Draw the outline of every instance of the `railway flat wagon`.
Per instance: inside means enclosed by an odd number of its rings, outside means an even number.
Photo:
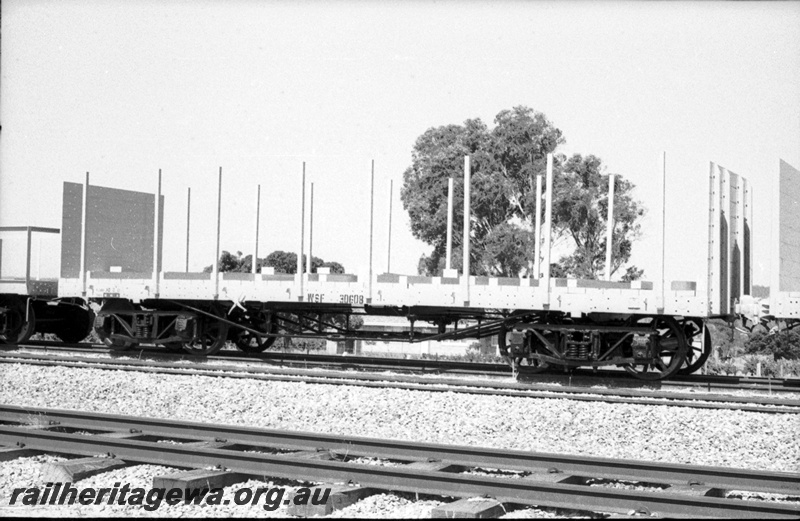
[[[76,337],[91,325],[101,340],[114,349],[126,350],[144,342],[200,354],[214,354],[229,340],[246,352],[265,351],[280,337],[417,341],[475,338],[497,335],[501,354],[516,369],[523,365],[531,372],[551,368],[618,366],[640,379],[661,379],[680,372],[694,372],[706,361],[711,343],[704,321],[713,317],[730,318],[750,305],[752,253],[750,245],[752,216],[751,191],[746,179],[712,163],[709,172],[708,256],[697,263],[708,268],[694,281],[619,281],[552,278],[549,271],[552,159],[547,170],[541,264],[538,278],[482,277],[447,270],[439,277],[382,273],[363,277],[321,269],[314,273],[305,272],[299,261],[296,274],[276,273],[269,267],[253,273],[218,272],[216,261],[208,273],[162,271],[164,196],[95,186],[86,184],[65,183],[61,237],[61,265],[56,294],[29,291],[5,294],[3,339],[12,343],[22,341],[34,331],[43,331],[31,317],[44,305],[82,310],[80,320],[69,319]],[[375,330],[354,328],[351,318],[357,314],[406,317],[408,327]],[[798,305],[792,296],[781,312],[792,321]],[[469,273],[469,234],[465,234],[465,272]],[[469,160],[465,161],[465,186],[469,187]],[[466,203],[464,219],[469,224],[469,207]],[[62,324],[60,337],[70,337]],[[302,259],[303,237],[297,258]]]

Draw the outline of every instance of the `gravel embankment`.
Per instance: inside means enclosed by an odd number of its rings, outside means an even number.
[[[606,403],[551,399],[488,396],[300,383],[275,382],[195,376],[165,375],[91,369],[76,369],[9,364],[0,366],[0,403],[92,411],[319,432],[536,451],[784,471],[800,471],[800,418],[796,415]]]
[[[581,455],[794,472],[800,471],[800,419],[797,415],[590,402],[555,399],[488,396],[316,384],[310,384],[56,367],[0,364],[0,404],[71,409],[228,424],[430,442]],[[383,494],[358,503],[336,516],[427,517],[437,502],[414,501],[403,495]],[[283,509],[270,513],[231,506],[231,510],[206,509],[194,511],[160,509],[150,514],[143,511],[96,510],[95,505],[80,513],[74,505],[63,512],[68,515],[252,516],[287,515]],[[28,459],[0,463],[0,490],[36,483],[39,465]],[[92,477],[100,486],[112,486],[114,481],[135,482],[149,488],[154,475],[163,473],[163,467],[138,466]],[[0,498],[0,515],[28,515],[18,507],[8,513],[7,499]],[[518,511],[509,516],[553,516],[551,512]],[[87,479],[81,486],[92,486]]]

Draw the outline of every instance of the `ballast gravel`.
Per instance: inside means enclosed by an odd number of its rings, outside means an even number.
[[[99,504],[82,505],[77,502],[72,505],[51,505],[31,507],[21,504],[19,498],[16,505],[9,506],[11,491],[16,487],[44,487],[39,478],[39,472],[43,464],[64,460],[46,455],[19,459],[0,463],[0,517],[234,517],[287,517],[287,508],[283,504],[274,510],[264,510],[263,503],[238,505],[232,501],[228,504],[212,505],[202,504],[183,504],[169,505],[165,502],[139,506],[121,505],[104,501]],[[152,488],[154,477],[178,472],[179,469],[153,465],[136,465],[107,472],[81,480],[75,487],[80,490],[88,488],[98,489],[128,484],[132,489],[140,487],[146,490]],[[251,489],[281,487],[286,489],[285,496],[297,487],[287,486],[283,483],[250,480],[224,488],[222,497],[230,499],[235,497],[237,491],[246,488]],[[7,473],[14,476],[14,480],[4,478]]]
[[[489,396],[287,382],[274,382],[201,376],[166,375],[118,371],[5,364],[0,367],[0,403],[25,406],[59,408],[227,424],[429,442],[703,465],[711,465],[781,471],[800,471],[800,418],[795,414],[771,414],[729,410],[692,409],[662,405],[615,404],[554,399]]]
[[[93,369],[0,364],[0,404],[79,410],[137,416],[392,439],[663,462],[795,472],[800,472],[800,417],[795,414],[771,414],[730,410],[695,409],[665,405],[641,405],[520,397],[506,397],[289,382],[276,382],[203,376],[173,375]],[[384,494],[363,500],[335,515],[349,517],[428,517],[435,504],[411,500],[402,495]],[[64,515],[248,516],[257,514],[252,511],[190,511],[161,509],[152,513],[108,510],[77,513],[73,505]],[[93,479],[107,487],[120,480],[153,486],[146,465],[117,470],[118,478],[105,473],[81,482],[84,487]],[[0,489],[25,486],[28,479],[18,473],[22,459],[0,463]],[[547,517],[555,514],[546,510],[509,512],[509,517]],[[27,515],[22,511],[7,512],[8,499],[0,496],[0,515]],[[269,513],[262,511],[256,515],[287,515],[282,509]],[[125,472],[144,473],[126,477]]]

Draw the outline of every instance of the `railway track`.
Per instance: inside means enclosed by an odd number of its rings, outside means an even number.
[[[512,375],[510,368],[501,363],[463,362],[441,360],[319,354],[270,351],[258,354],[244,353],[238,350],[223,350],[217,355],[205,357],[180,353],[169,353],[161,348],[146,348],[119,352],[109,349],[101,344],[70,344],[58,342],[37,341],[18,346],[0,345],[0,352],[14,351],[20,348],[40,348],[48,351],[68,353],[86,352],[107,354],[112,357],[153,356],[165,360],[207,362],[235,360],[239,361],[291,367],[369,371],[388,371],[432,375],[455,375],[508,378]],[[772,394],[791,393],[800,393],[800,378],[781,378],[710,375],[677,375],[663,381],[644,381],[629,376],[622,371],[608,370],[591,371],[579,369],[569,373],[549,372],[532,374],[525,371],[524,367],[518,378],[528,384],[555,384],[572,387],[597,387],[663,390],[688,388],[709,393],[713,391],[754,391]]]
[[[428,494],[457,498],[490,497],[500,503],[532,505],[615,513],[635,512],[668,517],[776,518],[798,518],[800,514],[800,474],[717,467],[702,467],[646,462],[420,443],[243,427],[26,407],[0,406],[0,441],[6,458],[32,451],[105,458],[119,464],[152,464],[191,469],[222,467],[229,483],[255,476],[330,483],[351,483],[367,489]],[[730,491],[788,495],[780,500],[764,501],[737,499]],[[366,465],[351,462],[360,456],[391,461],[392,465]],[[619,483],[646,485],[647,491],[614,487]],[[506,470],[506,478],[494,477],[488,469]],[[166,438],[174,443],[158,443]]]
[[[499,379],[483,380],[448,377],[414,376],[376,373],[331,371],[314,369],[285,368],[261,365],[251,366],[229,363],[225,365],[209,363],[207,359],[195,360],[191,364],[137,359],[64,356],[49,354],[7,352],[0,352],[0,363],[18,363],[112,370],[151,372],[166,374],[255,379],[266,381],[280,381],[402,389],[432,392],[447,392],[552,399],[565,399],[614,403],[657,405],[713,409],[729,409],[767,413],[800,413],[800,401],[763,395],[753,396],[737,396],[708,393],[645,390],[592,388],[562,385],[558,386],[504,381]]]

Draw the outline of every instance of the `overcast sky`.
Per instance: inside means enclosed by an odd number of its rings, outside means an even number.
[[[667,279],[701,280],[705,278],[709,160],[750,179],[754,192],[754,281],[763,285],[769,281],[770,203],[780,158],[800,168],[800,2],[473,2],[61,1],[3,1],[0,79],[0,225],[60,226],[62,182],[82,182],[88,170],[95,185],[155,192],[160,167],[166,204],[165,269],[184,268],[187,188],[192,187],[192,270],[211,264],[214,254],[217,173],[223,167],[222,249],[251,253],[255,227],[256,186],[262,184],[261,256],[276,249],[297,251],[299,241],[300,181],[303,160],[315,192],[314,254],[366,274],[369,253],[370,161],[375,159],[375,272],[386,269],[389,182],[394,179],[393,272],[415,273],[418,258],[431,247],[413,239],[398,196],[403,172],[409,166],[414,140],[428,128],[479,117],[491,126],[496,113],[523,104],[546,114],[568,140],[560,151],[599,155],[608,169],[632,180],[650,213],[633,259],[651,280],[657,276],[660,257],[657,229],[660,200],[659,155],[667,151]]]

